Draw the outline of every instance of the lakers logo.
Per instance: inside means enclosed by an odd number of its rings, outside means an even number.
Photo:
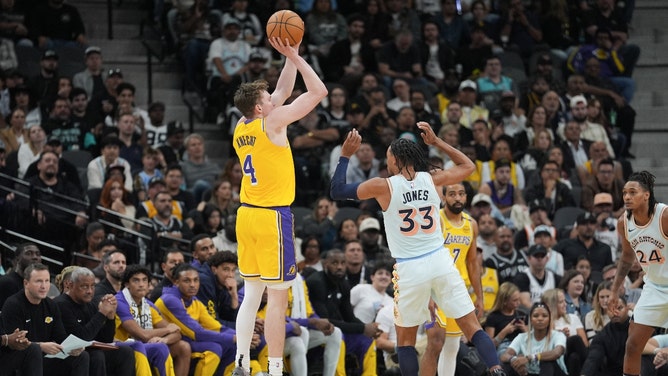
[[[296,264],[295,266],[294,264],[290,266],[288,273],[288,275],[296,275]]]
[[[47,316],[44,321],[46,322],[44,323],[51,324],[49,323],[53,322],[53,318],[51,316]]]

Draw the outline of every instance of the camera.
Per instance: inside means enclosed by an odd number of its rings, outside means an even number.
[[[613,217],[607,217],[607,218],[603,220],[600,224],[601,228],[606,229],[609,231],[615,231],[616,229],[616,219]]]

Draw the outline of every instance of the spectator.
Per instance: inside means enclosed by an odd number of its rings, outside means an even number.
[[[236,230],[236,224],[237,216],[236,212],[234,213],[230,213],[226,216],[221,219],[223,219],[224,227],[223,231],[219,231],[217,235],[213,239],[217,249],[221,250],[230,251],[237,253],[238,249],[238,244]]]
[[[351,303],[355,317],[365,324],[375,322],[378,312],[385,306],[390,306],[394,304],[393,298],[387,292],[391,282],[393,269],[389,263],[378,262],[371,272],[371,284],[358,284],[351,289],[350,294]]]
[[[223,26],[221,37],[213,40],[209,48],[207,61],[210,66],[212,76],[209,85],[209,94],[211,97],[211,103],[219,112],[224,112],[229,104],[233,102],[233,96],[236,89],[241,82],[241,75],[247,71],[252,46],[244,40],[239,38],[241,31],[241,23],[235,18],[227,17]]]
[[[0,3],[0,31],[0,37],[12,40],[16,46],[33,47],[33,41],[29,38],[31,37],[26,23],[26,15],[22,10],[15,6],[15,0],[11,0]]]
[[[389,40],[400,34],[402,30],[409,30],[415,40],[420,40],[420,20],[416,12],[404,2],[400,0],[385,0],[385,8],[388,18],[386,25],[387,29],[387,38],[383,40]]]
[[[98,155],[99,151],[97,148],[102,135],[103,125],[103,120],[99,115],[92,112],[89,108],[89,97],[84,89],[75,86],[70,93],[71,111],[70,117],[74,128],[80,129],[83,134],[82,149],[87,150],[93,155]]]
[[[125,191],[132,192],[133,188],[131,170],[130,164],[124,159],[119,156],[119,150],[121,145],[121,141],[113,135],[109,135],[104,138],[101,143],[101,155],[92,160],[88,165],[87,170],[88,189],[97,188],[102,188],[105,182],[105,176],[107,169],[111,166],[123,166],[123,180]]]
[[[529,315],[529,324],[528,331],[517,335],[500,359],[504,363],[504,370],[510,374],[540,375],[547,374],[558,376],[566,375],[567,371],[563,357],[566,347],[566,338],[562,333],[552,329],[552,322],[550,310],[545,304],[539,302],[532,305]]]
[[[498,227],[496,220],[489,214],[482,214],[477,218],[479,230],[479,232],[476,243],[478,247],[482,249],[482,256],[484,260],[496,253],[496,239],[495,239]]]
[[[524,110],[516,106],[517,101],[515,93],[509,90],[505,90],[500,95],[498,112],[502,115],[502,121],[504,134],[514,138],[514,145],[516,145],[519,138],[526,138],[525,131],[526,117],[524,114]]]
[[[96,261],[87,259],[77,260],[79,265],[77,266],[82,266],[92,270],[99,265],[103,255],[102,248],[98,246],[106,239],[106,233],[104,227],[100,222],[92,222],[87,225],[85,232],[85,237],[83,242],[83,246],[80,253],[96,258]]]
[[[37,76],[33,77],[29,80],[31,92],[31,94],[37,101],[42,109],[47,109],[51,106],[51,102],[55,100],[58,96],[58,76],[59,56],[54,50],[50,49],[43,52],[40,62],[40,71]]]
[[[146,200],[146,193],[149,181],[153,178],[163,178],[163,173],[162,171],[163,163],[161,163],[161,156],[157,150],[148,146],[144,148],[142,156],[142,170],[134,174],[133,185],[133,189],[140,201]]]
[[[198,223],[193,226],[192,230],[195,235],[201,234],[205,234],[213,238],[219,234],[223,229],[223,219],[221,214],[221,210],[215,206],[211,204],[206,204],[201,212],[201,223]]]
[[[526,251],[528,247],[536,243],[536,235],[542,232],[547,232],[550,237],[550,241],[556,238],[556,231],[547,215],[547,210],[544,200],[536,199],[529,201],[529,214],[531,222],[530,224],[524,226],[524,228],[516,233],[514,239],[514,247],[519,250]],[[548,243],[545,248],[551,248],[554,244]],[[561,268],[562,273],[556,273],[563,276],[563,259]],[[551,253],[549,257],[553,257]],[[536,231],[540,228],[541,231]]]
[[[566,307],[567,303],[564,297],[564,292],[560,289],[553,289],[545,292],[541,298],[541,302],[546,304],[553,313],[552,320],[554,330],[562,332],[566,337],[566,351],[564,355],[566,366],[569,374],[579,375],[583,364],[586,358],[587,350],[589,343],[582,323],[580,319],[576,314],[568,313]]]
[[[493,57],[493,49],[491,45],[487,44],[488,38],[486,37],[484,29],[479,25],[474,25],[471,29],[471,40],[468,44],[460,46],[456,51],[455,60],[457,72],[461,77],[478,77],[484,69],[486,59]]]
[[[579,35],[575,34],[578,25],[570,25],[568,3],[564,0],[556,0],[548,6],[542,7],[539,12],[541,29],[544,41],[550,48],[550,52],[554,53],[564,60],[567,56],[565,52],[569,47],[577,43]]]
[[[513,280],[520,290],[520,298],[522,306],[529,308],[535,303],[540,303],[542,294],[549,290],[556,288],[560,281],[560,277],[545,267],[549,258],[549,250],[542,245],[536,244],[528,248],[527,255],[527,259],[529,267],[524,273],[518,273]]]
[[[37,263],[27,267],[25,271],[25,288],[8,298],[2,308],[2,328],[17,328],[21,330],[27,330],[26,338],[30,341],[38,344],[45,355],[55,355],[63,351],[61,344],[65,339],[67,334],[63,325],[62,315],[55,302],[47,298],[50,285],[50,277],[48,268],[44,264]],[[48,369],[50,374],[57,375],[88,376],[90,357],[84,347],[70,351],[65,359],[61,359],[53,357],[43,357],[42,362],[44,369]]]
[[[155,178],[148,182],[147,200],[138,205],[136,218],[151,218],[156,215],[156,210],[152,200],[159,192],[166,192],[166,184],[163,178]],[[184,212],[183,204],[179,201],[171,199],[172,213],[177,219],[182,220],[187,217],[188,212]]]
[[[326,59],[330,54],[330,49],[335,42],[345,39],[347,35],[346,19],[339,13],[333,9],[331,0],[315,0],[315,3],[310,13],[306,16],[305,21],[306,33],[308,37],[308,50],[313,53],[320,59]]]
[[[392,90],[395,97],[387,101],[387,107],[391,110],[398,113],[401,108],[410,106],[410,92],[411,90],[409,84],[408,79],[401,77],[396,77],[392,82]]]
[[[485,182],[493,179],[492,174],[495,170],[495,164],[503,159],[510,161],[510,181],[518,190],[524,190],[526,185],[526,180],[521,167],[516,163],[512,161],[513,150],[512,149],[512,139],[505,135],[501,135],[495,140],[491,146],[491,156],[490,160],[483,164],[482,173],[482,181]],[[475,122],[476,130],[480,129],[478,125],[481,123]],[[486,132],[478,132],[484,135]]]
[[[526,313],[520,310],[520,292],[516,285],[510,282],[504,282],[499,288],[495,302],[485,322],[484,327],[487,334],[492,338],[497,349],[499,356],[503,355],[510,344],[517,335],[527,330],[527,317]]]
[[[71,272],[70,279],[71,287],[65,292],[54,299],[59,309],[63,319],[63,325],[66,333],[73,335],[85,341],[98,341],[104,343],[110,343],[114,342],[115,317],[117,304],[116,297],[109,295],[104,296],[97,305],[92,302],[95,283],[95,278],[93,272],[86,268],[80,267]],[[113,351],[107,351],[88,349],[88,353],[90,357],[90,370],[96,374],[112,373],[121,376],[129,376],[135,374],[135,368],[127,366],[135,362],[134,350],[129,346],[119,346]]]
[[[479,192],[490,196],[493,202],[497,207],[505,216],[509,216],[511,210],[514,205],[526,205],[520,191],[511,181],[511,164],[509,160],[505,159],[500,159],[496,161],[494,169],[494,179],[486,182],[480,187]]]
[[[523,253],[514,249],[512,240],[513,238],[513,230],[505,226],[502,226],[497,229],[496,236],[496,252],[486,259],[483,266],[492,268],[496,270],[499,278],[499,283],[508,282],[512,282],[517,275],[525,273],[529,269],[529,265]],[[543,254],[547,254],[546,249]]]
[[[604,326],[602,330],[594,338],[590,346],[588,354],[580,374],[584,376],[602,374],[610,375],[623,373],[623,360],[625,356],[625,346],[628,336],[628,331],[630,323],[629,311],[625,297],[619,297],[619,303],[614,315],[610,317],[610,322]]]
[[[302,237],[313,236],[317,236],[324,250],[330,249],[334,242],[336,235],[336,228],[333,219],[334,215],[336,212],[336,204],[327,197],[320,197],[315,201],[315,205],[312,213],[304,218],[302,234]]]
[[[151,200],[155,209],[156,215],[150,218],[154,233],[160,237],[160,247],[167,248],[176,244],[176,239],[189,239],[193,236],[191,230],[179,219],[172,214],[172,200],[170,195],[166,192],[162,191],[157,193]]]
[[[537,199],[542,201],[546,207],[549,218],[553,219],[556,211],[564,207],[571,207],[576,206],[573,196],[569,188],[566,184],[561,182],[559,177],[560,167],[556,161],[548,160],[541,168],[539,181],[528,187],[523,196],[527,202],[532,202]]]
[[[222,21],[224,25],[228,18],[233,18],[237,20],[241,27],[241,33],[239,38],[245,41],[254,47],[258,46],[264,35],[262,26],[258,18],[254,12],[248,12],[249,0],[232,0],[229,12],[223,14]]]
[[[127,263],[125,254],[121,251],[117,249],[108,252],[103,256],[102,261],[103,268],[105,275],[101,281],[95,285],[95,301],[99,302],[103,297],[110,294],[114,295],[122,289],[122,280],[126,267]]]
[[[10,91],[12,98],[10,98],[10,104],[13,104],[13,108],[20,108],[25,113],[25,123],[24,127],[28,127],[34,124],[41,124],[43,117],[37,101],[31,93],[31,90],[23,84],[19,84]]]
[[[470,39],[469,29],[467,23],[458,11],[455,0],[442,0],[442,13],[440,16],[434,17],[439,26],[441,38],[454,48],[458,48],[468,43]]]
[[[345,266],[345,277],[351,287],[354,287],[359,284],[370,284],[371,280],[369,271],[370,267],[367,267],[365,258],[366,258],[362,247],[362,243],[358,240],[354,239],[345,243],[343,247]]]
[[[107,180],[104,185],[101,191],[99,205],[116,213],[122,216],[133,218],[136,216],[136,208],[132,203],[130,196],[130,192],[126,190],[122,179],[114,177]],[[103,217],[110,217],[111,221],[118,224],[118,222],[128,230],[135,230],[135,222],[128,219],[118,218],[115,216],[107,216],[105,212],[99,214]]]
[[[449,145],[457,149],[460,149],[459,133],[454,125],[448,124],[440,128],[438,133],[438,137],[442,139]],[[429,147],[429,156],[432,157],[438,158],[438,162],[437,167],[443,167],[447,163],[451,162],[450,157],[431,144]],[[472,160],[474,163],[476,162]]]
[[[162,154],[165,160],[167,166],[177,163],[180,163],[185,152],[184,141],[184,135],[185,131],[179,122],[175,121],[167,123],[166,139],[165,143],[157,148]]]
[[[0,141],[4,146],[5,152],[9,154],[14,151],[18,151],[20,146],[28,141],[26,131],[27,126],[26,123],[26,114],[24,110],[17,106],[11,112],[8,121],[8,126],[4,129],[0,130]],[[40,128],[41,128],[41,125],[37,124]]]
[[[603,330],[604,326],[610,322],[610,318],[608,314],[607,305],[609,297],[612,292],[610,291],[611,283],[610,281],[605,281],[599,284],[594,295],[592,305],[592,310],[585,315],[584,325],[588,339],[591,341],[597,334]]]
[[[84,142],[84,137],[87,130],[77,127],[82,124],[76,124],[72,121],[71,112],[71,105],[68,97],[57,97],[49,109],[49,118],[44,124],[44,129],[47,135],[51,138],[56,138],[60,140],[64,150],[78,150],[83,148]]]
[[[564,142],[562,142],[560,146],[564,156],[564,168],[570,170],[581,171],[580,174],[583,174],[589,159],[589,152],[592,142],[581,138],[581,129],[578,123],[574,121],[569,121],[564,128]]]
[[[72,83],[74,87],[78,87],[84,89],[88,97],[95,97],[103,93],[104,89],[104,82],[106,75],[103,66],[101,50],[98,46],[90,46],[85,51],[85,61],[86,69],[74,75]]]
[[[559,288],[564,291],[567,310],[569,314],[576,314],[580,320],[584,320],[587,313],[592,310],[590,302],[586,301],[584,294],[585,279],[581,272],[573,269],[563,275]]]
[[[580,256],[574,268],[582,274],[584,278],[584,290],[581,295],[586,302],[591,303],[597,286],[601,281],[600,275],[598,273],[592,274],[591,271],[591,264],[588,259],[584,256]]]
[[[384,2],[383,0],[369,0],[365,2],[361,14],[364,20],[365,30],[363,40],[367,41],[373,49],[374,52],[378,50],[384,42],[390,39],[389,31],[389,25],[392,20],[389,14],[386,14]]]
[[[595,237],[597,240],[609,245],[611,249],[613,262],[617,259],[621,251],[621,244],[619,235],[617,231],[617,221],[613,214],[613,201],[612,196],[608,193],[599,193],[594,196],[594,204],[592,213],[597,217],[597,228],[595,232]]]
[[[458,132],[459,140],[459,145],[466,145],[470,144],[473,139],[473,134],[471,128],[465,126],[461,123],[462,113],[462,107],[460,103],[456,101],[450,101],[446,108],[445,119],[443,122],[443,126],[448,125],[453,125]]]
[[[556,243],[556,240],[554,234],[556,231],[553,226],[540,225],[535,228],[533,236],[536,244],[541,245],[548,250],[548,261],[546,265],[546,269],[551,271],[558,276],[564,276],[564,263],[562,255],[554,250],[553,247]],[[584,318],[584,315],[580,316]]]
[[[158,300],[162,294],[163,288],[173,286],[175,278],[172,275],[172,271],[175,267],[177,265],[185,262],[183,254],[177,249],[172,248],[165,251],[161,261],[160,267],[163,273],[163,277],[158,285],[153,290],[150,294],[149,299],[154,302]]]
[[[508,92],[516,91],[513,80],[509,77],[505,76],[501,74],[502,68],[500,57],[492,56],[485,61],[484,68],[481,77],[477,79],[477,90],[483,104],[490,113],[499,108],[500,103],[504,92],[510,91]],[[515,96],[513,92],[513,98]]]
[[[206,190],[211,188],[214,181],[219,173],[220,169],[215,163],[208,161],[205,150],[204,138],[196,132],[186,137],[185,144],[188,159],[181,162],[182,169],[186,187],[193,192],[196,201],[201,200],[201,196]]]
[[[624,212],[624,207],[622,197],[622,192],[623,182],[614,176],[614,161],[610,157],[599,162],[597,172],[587,182],[583,184],[582,191],[581,207],[587,210],[592,210],[594,205],[594,198],[597,193],[610,193],[613,199],[613,215],[618,216]]]
[[[421,58],[419,49],[417,45],[414,41],[414,36],[410,31],[405,29],[398,32],[392,41],[387,41],[379,51],[378,58],[378,71],[383,77],[385,86],[390,87],[392,82],[396,78],[403,78],[415,85],[424,83]]]
[[[238,266],[238,262],[237,255],[230,251],[217,251],[210,255],[206,261],[200,268],[201,277],[209,276],[201,279],[203,282],[198,293],[198,298],[202,301],[207,303],[209,313],[224,325],[230,327],[234,327],[238,312],[239,304],[238,285],[235,276]]]
[[[481,0],[477,0],[470,3],[470,8],[472,17],[468,25],[472,34],[474,29],[478,28],[484,32],[484,44],[498,49],[501,47],[494,45],[500,43],[499,24],[498,26],[499,18],[498,14],[490,13],[485,2]]]
[[[39,175],[27,179],[34,191],[31,195],[33,199],[47,201],[55,205],[39,205],[32,214],[43,232],[41,234],[47,239],[61,243],[75,238],[76,227],[82,227],[88,221],[85,213],[86,207],[83,194],[80,189],[67,180],[63,180],[58,173],[59,163],[58,165],[59,156],[54,152],[43,152],[38,161]],[[72,219],[72,213],[76,213]]]
[[[148,108],[148,116],[150,121],[144,125],[144,129],[147,145],[156,148],[165,144],[167,139],[168,125],[165,121],[165,103],[157,101],[150,104]]]
[[[575,230],[577,234],[573,239],[563,239],[556,244],[555,249],[563,255],[565,269],[570,269],[576,264],[579,256],[584,255],[590,260],[592,271],[602,271],[604,266],[612,264],[612,258],[609,245],[600,242],[594,238],[595,229],[597,224],[596,217],[592,214],[588,212],[577,216]]]
[[[440,34],[438,22],[433,20],[425,20],[422,24],[422,36],[420,45],[420,49],[422,65],[422,70],[426,78],[437,87],[441,87],[445,78],[445,72],[454,66],[455,56],[453,48],[445,41],[439,39]]]
[[[323,267],[321,257],[321,248],[319,239],[315,236],[311,235],[303,239],[301,243],[301,255],[304,259],[297,263],[298,270],[301,274],[305,269],[309,268],[315,271],[322,271]]]
[[[49,0],[46,2],[42,3],[35,8],[28,18],[28,27],[30,32],[37,41],[38,47],[44,49],[51,49],[63,46],[83,46],[87,45],[87,41],[83,21],[79,12],[74,6],[67,4],[60,0]]]
[[[483,120],[486,122],[489,116],[489,111],[481,107],[476,104],[477,92],[477,84],[471,80],[464,80],[459,86],[458,100],[461,106],[462,114],[460,121],[462,125],[473,130],[473,123],[478,120]]]
[[[554,146],[551,134],[546,128],[537,133],[532,144],[526,149],[519,149],[516,155],[524,153],[521,159],[518,163],[526,175],[527,185],[530,185],[536,181],[539,174],[537,170],[541,167],[548,161],[547,154],[551,147]],[[526,137],[525,134],[522,136]]]
[[[100,119],[104,122],[107,117],[113,116],[118,107],[117,98],[117,89],[120,84],[123,83],[123,73],[119,68],[107,70],[106,77],[104,84],[104,89],[100,95],[90,98],[89,109],[91,115],[95,117],[96,121]]]
[[[8,298],[14,294],[18,293],[23,287],[23,282],[25,278],[24,270],[31,264],[37,264],[42,262],[41,252],[38,246],[32,243],[21,243],[15,248],[14,265],[8,273],[0,277],[0,307],[2,307]]]
[[[537,46],[543,42],[543,33],[538,18],[530,11],[525,10],[523,1],[518,0],[512,0],[506,12],[501,17],[501,38],[504,48],[510,46],[514,49],[518,50],[521,55],[526,61],[535,50]]]
[[[18,178],[23,179],[30,165],[37,161],[46,143],[46,134],[40,125],[34,125],[29,128],[26,142],[20,145],[17,155],[18,165]]]
[[[168,12],[168,21],[170,26],[172,37],[177,46],[183,46],[183,52],[184,68],[187,79],[185,83],[185,91],[204,91],[205,83],[203,68],[203,64],[208,54],[212,40],[221,33],[221,16],[219,10],[210,10],[207,0],[195,0],[188,9],[181,8],[180,4]],[[178,18],[178,36],[176,28],[176,18]]]

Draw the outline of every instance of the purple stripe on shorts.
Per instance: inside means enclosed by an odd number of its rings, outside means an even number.
[[[295,279],[297,271],[295,247],[294,242],[294,222],[292,214],[289,207],[280,207],[276,209],[280,215],[280,225],[279,234],[282,247],[281,254],[283,258],[280,263],[282,268],[280,272],[284,281],[290,281]]]

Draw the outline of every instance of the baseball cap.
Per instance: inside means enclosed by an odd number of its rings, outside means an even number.
[[[471,206],[475,206],[480,203],[486,203],[491,206],[492,205],[492,201],[489,195],[488,195],[484,193],[477,193],[473,198],[471,204]]]
[[[239,27],[241,26],[239,20],[233,17],[229,17],[224,21],[223,26],[223,27],[232,26],[230,25],[235,25]]]
[[[579,225],[587,224],[592,223],[596,223],[596,216],[589,212],[586,212],[579,215],[578,216],[576,220],[576,224]]]
[[[466,89],[470,89],[476,91],[477,89],[477,85],[474,81],[470,80],[466,80],[460,83],[459,89],[460,91]]]
[[[150,112],[156,110],[160,110],[164,111],[165,109],[165,105],[163,102],[157,101],[152,103],[151,103],[148,108],[148,112]]]
[[[173,121],[168,123],[167,130],[167,137],[170,137],[177,134],[184,133],[185,131],[180,122],[176,121]]]
[[[502,99],[509,98],[515,98],[515,96],[514,92],[510,91],[511,90],[507,90],[502,92],[501,97]]]
[[[41,59],[43,60],[46,59],[53,59],[58,60],[59,58],[58,54],[53,50],[46,50],[42,55]]]
[[[528,255],[531,256],[535,256],[540,254],[544,255],[548,255],[548,250],[544,246],[536,244],[533,244],[528,250]]]
[[[97,46],[89,46],[85,51],[85,55],[86,57],[94,53],[101,54],[101,48]]]
[[[161,184],[165,186],[166,186],[166,184],[163,178],[158,176],[153,176],[149,181],[148,186],[149,188],[157,184]]]
[[[610,193],[606,193],[602,192],[595,195],[594,200],[594,206],[605,204],[609,204],[612,205],[613,203],[613,199]]]
[[[107,72],[108,77],[118,76],[122,78],[123,78],[123,74],[120,68],[115,68],[117,69],[112,69],[108,70],[108,74]]]
[[[552,231],[550,226],[544,225],[538,225],[534,230],[534,237],[535,237],[539,234],[543,233],[547,233],[548,235],[552,236]]]
[[[379,221],[375,218],[370,217],[365,219],[361,222],[359,229],[359,232],[363,232],[369,230],[373,230],[380,231],[380,225]]]
[[[265,62],[267,61],[266,57],[259,52],[257,51],[253,51],[249,56],[249,61],[261,61]]]
[[[586,106],[587,104],[587,99],[582,95],[576,95],[570,99],[570,107],[574,107],[579,103],[583,102]]]

